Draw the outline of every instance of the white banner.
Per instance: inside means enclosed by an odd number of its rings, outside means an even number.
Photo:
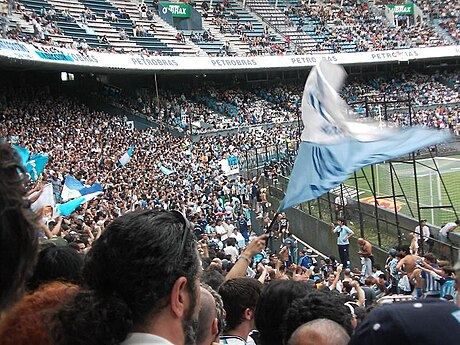
[[[237,157],[230,157],[227,159],[223,159],[220,161],[221,167],[226,176],[235,175],[235,174],[239,174],[239,162]]]
[[[407,61],[460,56],[460,46],[450,46],[367,52],[353,53],[322,54],[250,57],[176,57],[158,56],[150,57],[138,54],[117,54],[90,52],[86,55],[74,50],[47,46],[27,44],[12,40],[0,40],[0,58],[9,58],[33,61],[37,63],[50,63],[59,64],[61,68],[66,65],[73,66],[83,66],[124,70],[171,71],[194,71],[251,70],[281,68],[285,69],[302,67],[313,66],[323,59],[342,65],[356,65],[370,63]]]

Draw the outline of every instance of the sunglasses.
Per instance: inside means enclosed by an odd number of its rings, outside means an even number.
[[[170,211],[180,222],[183,226],[183,234],[180,246],[180,249],[179,254],[180,252],[179,258],[182,257],[183,252],[184,250],[188,232],[190,232],[191,228],[192,228],[190,223],[186,217],[180,212],[176,210],[171,210],[173,211]]]

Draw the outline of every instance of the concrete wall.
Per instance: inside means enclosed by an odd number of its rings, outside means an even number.
[[[331,225],[314,217],[309,215],[301,210],[296,208],[290,208],[286,213],[290,223],[290,232],[319,251],[328,256],[333,255],[339,262],[339,258],[337,246],[337,236],[330,231]],[[359,255],[357,254],[358,250],[357,238],[360,236],[355,230],[355,236],[350,239],[350,246],[349,251],[350,253],[351,267],[361,267]],[[386,252],[379,248],[373,247],[373,253],[375,258],[375,262],[380,264],[383,269],[387,256]],[[271,198],[269,199],[272,204],[272,208],[277,209],[279,203],[277,199]]]
[[[327,207],[322,207],[324,221],[312,216],[298,208],[289,209],[286,213],[291,224],[291,232],[315,248],[327,255],[333,255],[338,257],[336,241],[336,235],[330,232],[330,224],[329,209]],[[394,213],[384,209],[378,208],[378,214],[380,221],[380,232],[390,234],[394,239],[393,243],[395,247],[398,243],[398,234],[394,225],[396,221]],[[353,268],[359,266],[359,258],[357,254],[358,248],[356,241],[360,234],[358,216],[357,203],[356,201],[349,204],[349,210],[353,215],[355,237],[350,240],[350,254]],[[403,215],[398,215],[398,221],[402,230],[402,244],[410,244],[408,232],[414,230],[417,225],[417,220]],[[372,204],[360,203],[361,211],[364,215],[364,228],[371,226],[375,228],[375,209]],[[272,204],[272,208],[277,209],[280,200],[284,199],[284,194],[282,190],[278,188],[270,187],[270,201]],[[389,248],[383,248],[377,247],[377,243],[373,243],[373,249],[376,262],[383,265],[387,257],[386,253]],[[454,263],[459,255],[457,248],[444,248],[444,256],[446,254]],[[453,245],[458,247],[460,243],[460,233],[451,233],[450,238]],[[434,253],[439,255],[441,251],[441,243],[436,240],[433,250]],[[435,239],[440,228],[429,224],[430,230]],[[331,194],[331,202],[336,197]],[[325,200],[321,205],[327,205],[327,200]]]

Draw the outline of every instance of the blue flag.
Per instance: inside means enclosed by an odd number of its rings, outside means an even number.
[[[23,167],[25,167],[28,160],[29,160],[30,154],[29,150],[27,148],[15,145],[13,147],[17,152],[19,155],[21,159],[21,163]]]
[[[31,157],[30,158],[27,162],[25,166],[26,170],[29,174],[32,180],[36,181],[43,171],[45,166],[49,159],[46,155],[40,154],[38,154]]]
[[[125,165],[130,161],[133,154],[134,146],[131,146],[128,150],[119,160],[117,164],[118,167],[121,167]]]
[[[71,213],[85,202],[87,201],[84,197],[80,197],[67,202],[56,206],[56,210],[57,210],[59,215],[66,216],[70,215]]]
[[[159,165],[160,169],[161,172],[166,175],[169,175],[176,172],[177,171],[173,170],[167,168],[160,163]]]
[[[68,200],[74,198],[78,198],[88,196],[92,197],[94,194],[94,197],[102,193],[103,189],[99,183],[95,183],[91,186],[87,187],[85,186],[79,181],[70,175],[67,175],[64,184],[63,189],[61,193],[62,200]]]
[[[21,159],[21,163],[29,175],[32,180],[36,181],[43,171],[45,166],[49,159],[47,155],[39,154],[31,155],[28,149],[20,146],[14,145],[13,147],[17,152]]]
[[[374,124],[353,121],[347,114],[348,108],[337,92],[346,74],[341,67],[322,60],[319,65],[312,70],[306,83],[302,101],[302,117],[305,128],[301,135],[302,140],[290,179],[285,197],[277,211],[281,212],[300,203],[317,198],[343,182],[355,171],[360,168],[398,157],[428,146],[447,141],[451,136],[446,132],[415,127],[405,130],[382,128]]]

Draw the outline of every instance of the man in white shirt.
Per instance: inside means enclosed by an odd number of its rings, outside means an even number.
[[[457,228],[460,224],[460,220],[457,219],[455,222],[452,222],[448,223],[442,227],[439,231],[439,235],[440,239],[442,242],[447,243],[448,242],[449,234]]]
[[[231,262],[234,263],[236,262],[239,253],[237,248],[236,247],[236,238],[235,238],[232,237],[227,240],[227,245],[224,249],[224,253],[231,256]]]
[[[227,232],[227,236],[230,237],[233,233],[233,229],[234,231],[235,227],[232,220],[228,219],[222,224],[224,228],[225,228]]]
[[[336,218],[340,218],[341,217],[346,219],[347,217],[347,206],[348,202],[346,198],[343,194],[341,191],[340,194],[334,199],[335,207]]]
[[[220,218],[217,222],[217,224],[215,227],[215,231],[219,236],[220,234],[221,241],[225,243],[228,238],[228,235],[227,230],[223,225],[223,223],[221,219]]]
[[[428,226],[426,224],[427,220],[423,218],[420,222],[420,225],[416,226],[414,230],[415,236],[415,238],[418,244],[419,248],[421,248],[425,245],[429,246],[428,247],[428,252],[432,252],[433,242],[430,238],[430,230]],[[420,228],[422,229],[420,232]]]

